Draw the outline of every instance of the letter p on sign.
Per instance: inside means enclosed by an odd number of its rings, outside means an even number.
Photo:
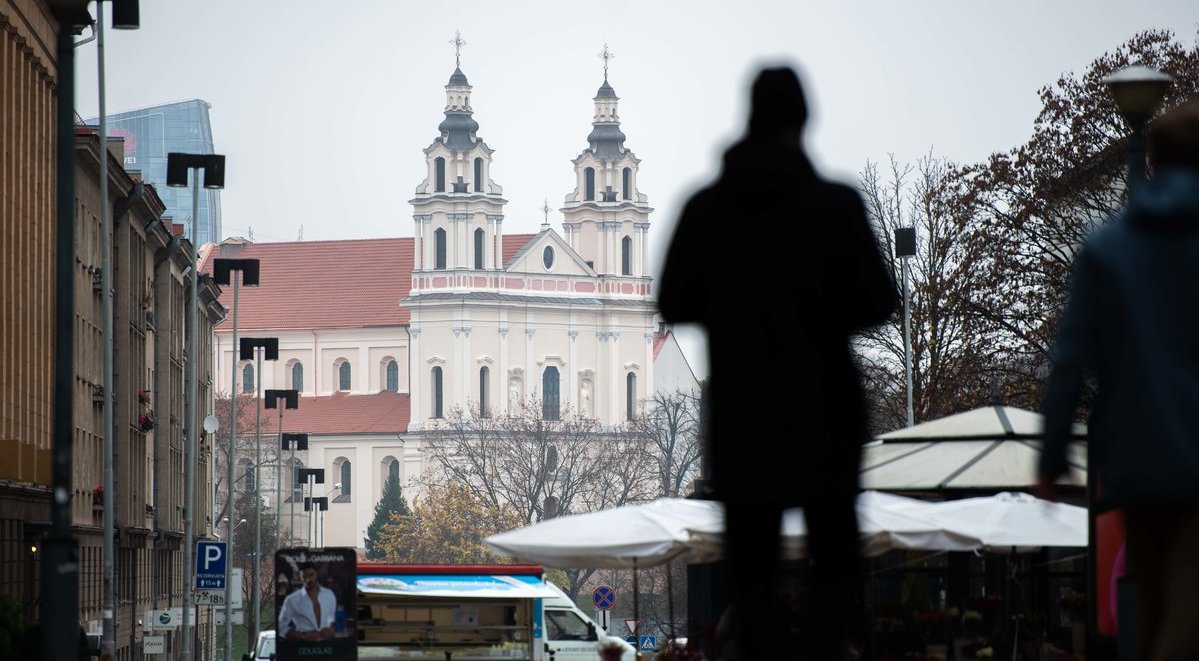
[[[212,564],[220,562],[222,554],[221,550],[218,546],[213,545],[209,546],[206,546],[204,550],[205,552],[203,560],[205,571],[209,570]]]

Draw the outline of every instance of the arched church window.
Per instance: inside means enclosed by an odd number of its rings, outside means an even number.
[[[439,419],[443,417],[443,372],[441,366],[434,366],[432,370],[432,390],[433,400],[432,417]]]
[[[631,194],[632,190],[631,183],[631,168],[625,167],[622,172],[622,198],[626,200],[631,199]]]
[[[301,362],[296,361],[291,365],[290,376],[290,388],[302,392],[304,383],[303,376],[303,366]]]
[[[442,156],[435,159],[435,192],[444,192],[446,183],[445,160]]]
[[[339,390],[346,391],[351,390],[351,367],[349,361],[343,359],[338,366],[338,370]]]
[[[587,166],[584,171],[585,200],[590,201],[595,199],[595,169]]]
[[[622,275],[631,275],[631,257],[632,241],[630,237],[626,236],[622,238]]]
[[[480,417],[490,417],[490,412],[489,399],[490,395],[489,380],[489,368],[486,366],[482,366],[479,372],[479,405]]]
[[[626,420],[631,421],[635,420],[636,388],[636,374],[630,371],[626,377]]]
[[[547,366],[543,374],[543,382],[542,386],[543,398],[543,419],[548,420],[558,420],[560,407],[559,404],[559,373],[556,367],[552,366]]]
[[[474,268],[481,271],[484,267],[485,243],[485,234],[483,228],[477,228],[474,233]]]
[[[483,188],[482,186],[483,172],[483,159],[477,156],[474,160],[474,182],[473,187],[475,192],[482,192]]]
[[[385,371],[386,375],[386,390],[394,392],[398,390],[398,363],[394,360],[390,360],[386,365]]]
[[[242,381],[243,383],[242,392],[251,394],[255,392],[255,377],[253,364],[248,363],[243,366],[242,375]]]
[[[442,228],[438,228],[434,233],[435,255],[434,268],[439,270],[446,269],[446,231]]]

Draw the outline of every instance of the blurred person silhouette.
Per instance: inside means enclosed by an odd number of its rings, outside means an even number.
[[[1199,659],[1199,517],[1199,154],[1199,101],[1191,101],[1161,115],[1148,129],[1149,179],[1132,190],[1125,210],[1110,223],[1089,235],[1075,257],[1066,307],[1054,348],[1051,370],[1044,402],[1044,448],[1038,463],[1037,496],[1055,498],[1054,482],[1067,473],[1067,447],[1083,383],[1091,377],[1096,391],[1087,428],[1104,501],[1125,508],[1127,564],[1135,584],[1142,661]]]
[[[696,323],[706,331],[710,367],[708,448],[714,496],[725,503],[726,594],[731,596],[736,656],[741,661],[796,656],[784,642],[790,625],[778,592],[781,571],[779,531],[783,509],[804,506],[811,575],[805,652],[822,661],[846,658],[849,630],[864,627],[856,502],[861,446],[868,437],[864,396],[850,347],[851,334],[886,321],[898,307],[899,296],[870,227],[860,196],[853,188],[826,180],[815,171],[803,148],[802,133],[808,114],[804,92],[794,68],[762,68],[753,83],[747,134],[723,154],[723,169],[717,180],[691,197],[678,220],[660,280],[658,303],[663,318],[670,323]]]

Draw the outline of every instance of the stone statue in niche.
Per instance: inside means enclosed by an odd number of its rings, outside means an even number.
[[[592,404],[591,400],[592,396],[589,381],[582,381],[580,388],[580,412],[586,416],[590,416],[592,412]]]
[[[519,384],[518,380],[511,380],[509,386],[509,395],[508,406],[510,415],[516,415],[520,409],[521,398]]]

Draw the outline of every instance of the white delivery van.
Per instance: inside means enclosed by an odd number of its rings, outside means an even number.
[[[598,661],[598,644],[611,638],[557,587],[545,581],[541,565],[408,565],[365,562],[357,564],[357,630],[359,659],[402,659],[408,661]],[[625,648],[621,661],[635,661],[635,648],[620,639],[615,639]]]

